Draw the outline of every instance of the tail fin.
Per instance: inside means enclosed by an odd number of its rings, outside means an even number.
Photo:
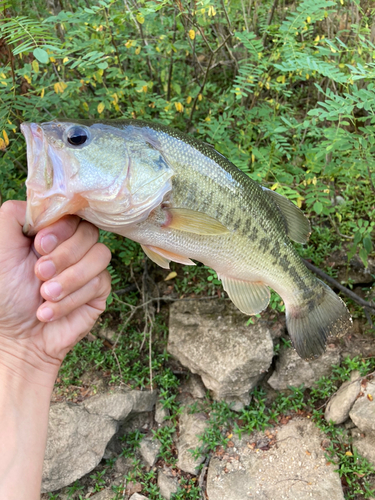
[[[352,320],[350,314],[342,300],[324,283],[317,279],[316,282],[316,293],[308,303],[302,306],[294,305],[286,307],[286,317],[287,327],[292,340],[293,345],[300,356],[305,359],[310,360],[318,357],[325,352],[327,337],[332,335],[337,336],[341,336],[345,334],[352,325]]]

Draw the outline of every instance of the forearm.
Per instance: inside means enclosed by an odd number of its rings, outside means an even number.
[[[46,373],[34,367],[31,354],[16,348],[16,355],[11,357],[7,354],[10,346],[4,344],[0,346],[0,489],[0,500],[39,500],[43,461],[47,436],[49,406],[54,380],[53,369]]]

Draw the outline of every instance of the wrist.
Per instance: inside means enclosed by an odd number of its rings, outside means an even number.
[[[43,387],[48,391],[52,391],[61,364],[60,360],[52,359],[37,348],[30,338],[16,339],[0,336],[0,378],[6,385],[17,386],[21,382],[22,384],[39,386],[41,390]]]

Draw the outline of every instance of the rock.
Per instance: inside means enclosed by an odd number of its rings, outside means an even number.
[[[149,498],[142,495],[138,493],[134,493],[130,498],[129,500],[150,500]]]
[[[90,497],[90,500],[116,500],[116,492],[115,492],[111,489],[105,489],[94,495]]]
[[[132,459],[129,457],[119,456],[116,461],[115,464],[115,470],[117,474],[122,475],[126,475],[130,470],[134,468]]]
[[[177,478],[172,476],[165,472],[159,470],[158,475],[157,483],[160,491],[161,496],[167,500],[170,500],[171,496],[177,492],[178,488],[178,483]]]
[[[336,424],[340,424],[346,421],[349,415],[349,413],[361,389],[361,377],[359,371],[353,371],[350,376],[350,380],[343,383],[337,392],[329,402],[325,411],[325,418],[328,422],[331,420]]]
[[[351,433],[353,440],[353,446],[357,449],[358,453],[368,460],[375,467],[375,433],[369,432],[365,434],[357,429],[352,429]]]
[[[156,422],[161,425],[162,424],[167,420],[170,415],[169,409],[163,407],[162,403],[159,399],[156,403],[155,408],[155,415],[154,417]]]
[[[275,390],[284,390],[291,386],[299,386],[302,384],[308,388],[312,386],[314,382],[324,376],[329,376],[332,371],[332,365],[340,363],[340,354],[338,348],[334,347],[327,347],[326,351],[319,359],[312,361],[306,361],[300,358],[294,349],[285,347],[280,350],[279,358],[276,363],[276,368],[273,374],[268,380],[268,384]]]
[[[146,464],[151,467],[155,464],[158,455],[161,447],[161,444],[159,440],[146,437],[140,441],[140,453]]]
[[[231,500],[248,500],[252,498],[259,500],[281,499],[290,500],[344,500],[343,492],[339,475],[334,472],[335,466],[327,463],[321,443],[324,436],[309,419],[294,419],[274,432],[261,433],[257,435],[245,436],[235,442],[233,447],[227,449],[221,458],[213,457],[210,462],[207,478],[207,494],[210,499]],[[261,449],[251,445],[254,441],[258,443],[267,442],[268,444]]]
[[[198,399],[203,399],[205,396],[207,391],[204,385],[200,376],[194,374],[190,374],[192,375],[182,384],[181,388],[181,392],[186,392],[190,394],[193,398]]]
[[[273,344],[269,328],[265,322],[257,321],[254,325],[245,326],[249,318],[236,309],[231,303],[222,301],[215,301],[206,302],[197,300],[186,302],[175,302],[170,308],[169,338],[167,350],[192,372],[200,375],[205,386],[213,392],[213,397],[217,400],[238,403],[238,410],[250,402],[249,392],[257,383],[270,366],[273,355]]]
[[[368,382],[366,387],[362,386],[362,390],[363,396],[358,398],[355,402],[349,414],[350,417],[354,424],[363,432],[368,433],[375,432],[375,381],[370,381],[372,382]]]
[[[79,405],[67,403],[60,403],[52,405],[50,410],[47,443],[43,469],[42,492],[50,492],[66,486],[85,475],[96,467],[104,455],[107,444],[118,430],[119,423],[135,411],[146,409],[152,409],[152,403],[156,398],[157,394],[146,391],[117,391],[113,393],[104,393],[88,399],[83,403]]]
[[[188,409],[186,406],[182,411],[179,421],[180,433],[177,442],[178,457],[177,466],[184,471],[196,475],[198,466],[203,462],[204,458],[203,456],[194,459],[191,451],[194,450],[203,443],[199,440],[199,436],[204,432],[207,426],[207,420],[205,415],[200,413],[190,414]]]

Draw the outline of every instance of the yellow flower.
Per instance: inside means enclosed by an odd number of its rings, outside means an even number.
[[[102,102],[98,104],[97,109],[98,113],[100,114],[104,111],[105,107],[104,103]]]
[[[190,31],[189,29],[189,36],[191,40],[194,40],[195,38],[195,30],[191,29]]]
[[[184,109],[183,105],[181,104],[183,103],[177,102],[173,103],[175,104],[175,107],[178,112],[182,113]]]

